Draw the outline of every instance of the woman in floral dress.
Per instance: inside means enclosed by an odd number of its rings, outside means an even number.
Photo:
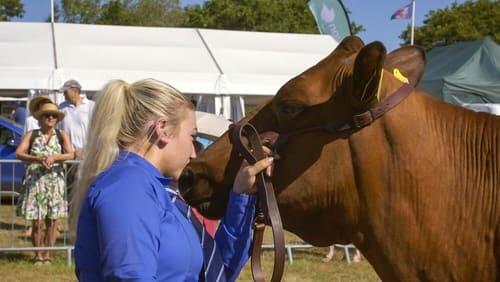
[[[38,121],[40,126],[39,130],[27,131],[16,151],[17,158],[28,163],[25,179],[25,191],[21,196],[18,207],[18,212],[27,220],[32,221],[32,233],[31,238],[34,247],[51,246],[55,245],[57,229],[56,220],[67,216],[67,204],[65,196],[65,182],[64,171],[62,161],[74,159],[74,153],[71,147],[69,137],[67,133],[56,129],[56,125],[64,118],[64,113],[60,112],[54,103],[45,103],[33,115]],[[34,264],[51,264],[49,251],[35,251]],[[45,220],[45,229],[42,225]]]

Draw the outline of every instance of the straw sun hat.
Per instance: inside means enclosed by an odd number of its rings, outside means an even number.
[[[32,115],[39,109],[40,105],[47,103],[52,103],[51,99],[47,96],[38,96],[34,98],[29,102],[29,111]]]
[[[58,107],[55,104],[51,103],[44,103],[46,104],[42,104],[37,111],[33,113],[33,116],[38,120],[45,114],[53,114],[57,116],[58,121],[64,120],[63,119],[65,115],[63,112],[59,111]]]

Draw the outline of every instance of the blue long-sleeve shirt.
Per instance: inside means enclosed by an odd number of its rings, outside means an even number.
[[[80,214],[75,249],[76,270],[81,281],[198,281],[203,259],[199,238],[193,226],[179,211],[164,188],[169,182],[168,178],[163,177],[157,169],[146,160],[136,154],[128,152],[121,152],[116,161],[91,184]],[[255,204],[254,197],[231,192],[227,214],[221,221],[215,239],[224,261],[227,280],[234,281],[248,259],[251,244],[252,222]]]

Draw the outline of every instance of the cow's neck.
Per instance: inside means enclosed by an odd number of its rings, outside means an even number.
[[[474,253],[463,248],[475,245],[490,251],[496,236],[484,228],[484,223],[494,218],[497,225],[500,214],[489,214],[484,211],[499,210],[479,203],[486,196],[491,199],[498,199],[498,168],[500,164],[498,148],[500,123],[498,118],[486,116],[481,117],[454,107],[442,104],[423,94],[415,94],[371,126],[353,135],[349,140],[352,156],[356,160],[353,164],[360,205],[359,235],[356,244],[374,267],[383,280],[422,280],[433,279],[454,280],[466,278],[474,272],[484,272],[484,269],[464,270],[459,274],[454,266],[467,264],[471,255],[479,262],[492,253]],[[452,241],[454,231],[473,230],[472,237]],[[478,157],[484,161],[485,155],[491,168],[488,173],[481,169]],[[483,234],[494,237],[480,242],[476,242]],[[427,265],[432,260],[440,261],[439,265]],[[485,263],[482,267],[493,269]],[[487,272],[483,278],[491,277]],[[489,201],[493,206],[496,201]],[[476,210],[481,206],[484,210]]]
[[[432,98],[428,98],[428,106],[435,107],[440,106],[439,111],[435,111],[429,114],[436,135],[438,133],[443,142],[449,146],[442,148],[443,152],[453,158],[454,164],[453,169],[461,172],[458,176],[462,181],[472,183],[476,186],[492,189],[500,186],[499,180],[500,178],[500,154],[499,150],[500,138],[500,117],[484,113],[477,113],[455,106],[443,103],[439,103]]]

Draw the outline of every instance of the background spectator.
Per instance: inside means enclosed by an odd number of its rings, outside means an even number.
[[[27,115],[27,111],[25,105],[24,107],[24,102],[18,101],[14,103],[14,108],[11,114],[11,119],[15,121],[17,123],[24,126],[26,119]]]
[[[75,152],[75,158],[82,159],[83,157],[83,149],[85,146],[87,139],[87,133],[90,120],[94,106],[94,102],[81,95],[81,86],[79,82],[75,80],[67,80],[60,90],[64,92],[65,101],[59,105],[60,110],[64,113],[66,117],[60,124],[59,128],[67,132],[70,137],[72,147]],[[68,171],[66,181],[70,198],[73,193],[73,188],[77,180],[78,164],[70,164],[68,167]]]
[[[34,247],[55,245],[57,231],[56,220],[67,215],[67,204],[65,198],[65,190],[64,171],[61,162],[74,158],[74,156],[67,133],[56,129],[56,124],[64,118],[64,114],[60,112],[54,103],[44,103],[33,115],[39,121],[40,129],[29,131],[23,138],[16,151],[17,158],[29,163],[26,169],[25,190],[20,199],[18,206],[18,213],[26,219],[32,221],[31,239]],[[34,264],[41,264],[51,263],[50,252],[35,251]],[[45,220],[45,231],[42,235],[42,226]]]
[[[64,83],[61,89],[63,92],[66,101],[59,105],[60,110],[66,115],[65,119],[61,122],[59,127],[69,134],[72,146],[78,158],[81,158],[84,146],[85,146],[87,138],[87,133],[89,122],[94,106],[94,102],[81,95],[81,86],[79,82],[75,80],[69,80]]]
[[[328,252],[322,260],[325,262],[327,262],[331,261],[335,254],[335,247],[336,246],[332,245],[330,247],[329,245],[329,250]],[[360,262],[361,260],[361,254],[360,252],[356,247],[355,252],[355,253],[353,257],[353,262]]]

